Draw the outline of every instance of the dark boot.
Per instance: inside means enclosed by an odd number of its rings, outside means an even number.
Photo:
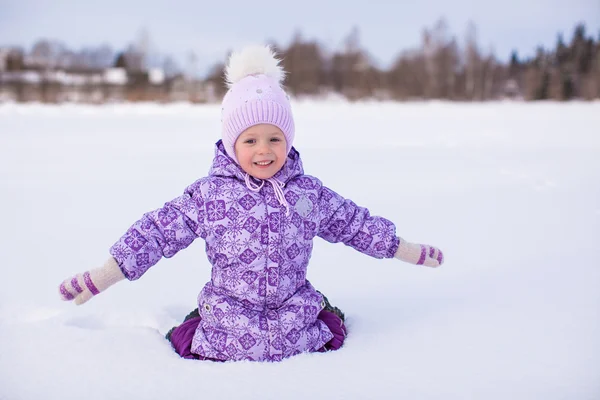
[[[345,316],[344,314],[338,307],[332,306],[326,296],[321,293],[322,292],[316,291],[319,293],[323,296],[323,299],[325,303],[325,307],[324,310],[327,311],[331,312],[338,316],[342,321],[343,322],[345,322]]]
[[[192,318],[199,317],[199,312],[197,308],[191,312],[185,317],[183,322],[185,322]],[[177,326],[171,328],[165,336],[167,340],[171,341],[171,335],[173,331],[173,330],[177,328]]]

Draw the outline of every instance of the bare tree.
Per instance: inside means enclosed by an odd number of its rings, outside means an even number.
[[[482,57],[478,48],[477,41],[477,30],[475,25],[473,22],[469,22],[467,29],[466,40],[465,59],[465,98],[469,100],[476,100],[481,90],[480,86],[482,70]]]
[[[178,74],[180,71],[180,69],[177,63],[173,58],[172,56],[169,56],[165,57],[162,64],[162,68],[167,78],[171,78]]]
[[[12,49],[8,52],[6,63],[6,71],[10,72],[23,70],[25,66],[25,54],[23,49],[18,48]]]
[[[330,64],[329,77],[334,90],[353,100],[365,97],[372,97],[382,85],[384,75],[372,64],[371,59],[367,52],[363,50],[360,44],[360,32],[358,28],[354,27],[344,41],[343,51],[333,54]]]
[[[525,80],[524,84],[525,88],[525,98],[528,100],[543,100],[548,98],[548,89],[550,77],[549,69],[549,65],[551,61],[550,56],[545,52],[543,48],[538,48],[535,59],[528,64],[525,74]]]
[[[422,45],[425,64],[425,69],[427,73],[427,82],[425,90],[425,96],[429,98],[444,98],[449,99],[454,97],[454,88],[456,72],[459,66],[459,58],[458,49],[454,38],[449,33],[447,24],[444,19],[440,19],[435,25],[432,30],[424,29],[422,36]]]
[[[205,82],[213,85],[215,89],[215,96],[219,98],[223,97],[227,91],[227,87],[225,81],[225,64],[221,62],[216,64],[211,68],[205,81]]]
[[[58,66],[60,55],[64,50],[64,45],[56,41],[43,39],[38,41],[34,44],[30,54],[29,61],[30,65],[45,69],[52,69]]]
[[[288,72],[285,83],[288,88],[295,94],[318,94],[323,84],[324,65],[319,46],[316,42],[311,42],[303,41],[301,34],[297,31],[291,44],[282,55],[284,68]]]

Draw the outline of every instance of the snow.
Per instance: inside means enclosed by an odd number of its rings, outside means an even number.
[[[125,85],[127,82],[127,71],[123,68],[109,68],[104,71],[104,81],[110,84],[121,85]]]
[[[317,240],[307,278],[347,314],[350,334],[343,349],[333,353],[300,355],[279,363],[214,363],[180,359],[162,336],[195,307],[196,295],[211,275],[201,239],[171,259],[164,259],[137,282],[121,282],[80,307],[59,300],[57,285],[71,275],[100,265],[108,256],[108,248],[142,214],[179,195],[186,186],[207,173],[219,131],[219,106],[158,105],[56,106],[5,104],[0,107],[0,194],[2,209],[0,289],[0,399],[187,399],[194,398],[297,399],[304,398],[347,399],[600,399],[600,207],[600,103],[518,103],[454,104],[436,102],[393,104],[301,101],[294,104],[297,125],[296,146],[302,154],[306,173],[318,176],[329,187],[397,223],[399,234],[408,240],[440,246],[447,260],[438,270],[393,261],[372,259],[347,247]]]
[[[3,72],[1,79],[7,82],[15,81],[20,82],[25,82],[33,84],[37,84],[42,82],[42,77],[40,73],[36,71],[19,71],[15,72]]]
[[[165,79],[165,74],[163,70],[156,68],[155,68],[148,70],[149,82],[155,85],[160,85],[164,83]]]

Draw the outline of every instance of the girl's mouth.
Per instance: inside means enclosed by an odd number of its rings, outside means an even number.
[[[274,161],[262,161],[258,162],[254,162],[254,166],[255,165],[259,167],[263,167],[262,168],[270,166],[273,162]]]

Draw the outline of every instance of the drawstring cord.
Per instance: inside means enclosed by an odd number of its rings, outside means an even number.
[[[264,182],[262,179],[260,186],[254,184],[250,179],[250,176],[247,172],[245,175],[245,182],[247,187],[251,190],[255,192],[257,192],[263,187],[264,183]]]
[[[286,216],[289,216],[290,212],[290,208],[288,203],[286,199],[285,198],[283,191],[284,183],[275,178],[271,178],[267,180],[272,184],[276,197],[281,205],[283,205],[286,209]]]
[[[266,181],[270,182],[273,187],[276,197],[280,204],[286,208],[286,216],[289,216],[290,212],[290,208],[288,203],[284,195],[283,191],[284,183],[280,181],[276,178],[270,178]],[[261,180],[260,185],[255,184],[250,180],[250,176],[247,172],[245,175],[245,181],[247,188],[257,193],[264,185],[264,180]]]

